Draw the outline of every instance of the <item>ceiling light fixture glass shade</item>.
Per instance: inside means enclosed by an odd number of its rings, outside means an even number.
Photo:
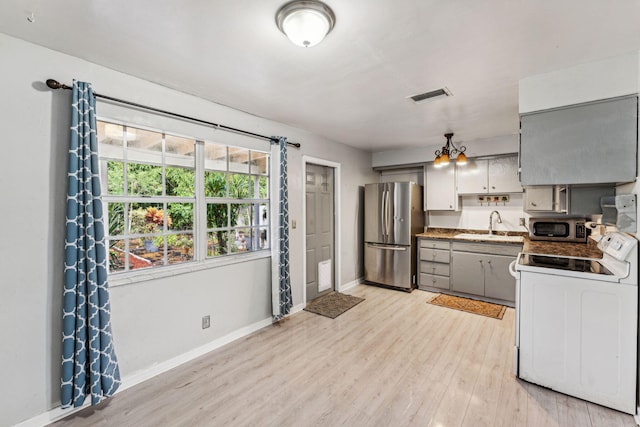
[[[457,156],[456,160],[456,164],[459,165],[466,165],[468,161],[467,156],[462,152]]]
[[[293,43],[302,47],[310,47],[320,43],[333,28],[335,24],[335,15],[329,6],[317,0],[294,0],[282,6],[276,15],[276,22],[278,27],[289,39]]]
[[[448,133],[443,135],[448,139],[446,143],[441,150],[436,150],[435,153],[434,166],[439,167],[449,165],[451,157],[457,155],[456,160],[456,164],[461,166],[467,164],[467,156],[463,153],[467,150],[465,146],[456,147],[451,140],[453,133]]]

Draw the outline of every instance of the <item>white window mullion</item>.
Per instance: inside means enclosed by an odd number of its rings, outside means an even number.
[[[206,204],[204,183],[205,169],[205,162],[204,141],[196,141],[195,150],[195,202],[194,225],[194,260],[199,261],[206,259],[207,243]]]

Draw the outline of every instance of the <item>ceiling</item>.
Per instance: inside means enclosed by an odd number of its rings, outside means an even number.
[[[273,119],[370,152],[442,144],[444,132],[455,131],[454,143],[518,133],[518,79],[640,49],[640,1],[634,0],[597,1],[571,0],[324,0],[336,13],[336,27],[320,45],[306,49],[291,44],[275,25],[275,13],[286,0],[52,0],[2,0],[0,7],[0,31],[19,38],[262,117]],[[444,87],[454,95],[416,104],[406,97]],[[33,12],[34,22],[26,20]]]

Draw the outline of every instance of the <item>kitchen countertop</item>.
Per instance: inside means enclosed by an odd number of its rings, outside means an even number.
[[[587,243],[573,243],[540,241],[530,241],[527,232],[496,232],[495,235],[510,236],[523,236],[523,242],[505,241],[496,240],[488,241],[481,238],[475,240],[456,238],[457,234],[473,234],[486,235],[487,231],[481,230],[451,229],[441,228],[429,228],[426,232],[415,235],[420,238],[425,238],[468,242],[471,241],[484,243],[507,244],[512,244],[523,245],[523,252],[551,255],[580,257],[602,259],[602,253],[597,247],[597,243],[589,238]]]

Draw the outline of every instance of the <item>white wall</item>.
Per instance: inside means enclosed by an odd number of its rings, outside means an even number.
[[[499,225],[494,218],[493,225],[495,231],[514,231],[527,232],[526,228],[519,225],[519,219],[524,216],[528,222],[528,217],[523,210],[523,194],[519,193],[509,194],[510,199],[507,203],[490,204],[478,202],[477,196],[462,196],[460,202],[460,211],[456,212],[440,211],[430,211],[428,214],[428,227],[439,228],[453,228],[475,230],[488,230],[490,213],[495,209],[499,212],[503,222]]]
[[[396,169],[380,171],[380,175],[379,182],[404,182],[408,181],[416,183],[423,186],[424,184],[424,170],[422,166],[415,168],[410,168]]]
[[[68,132],[70,109],[68,91],[50,91],[42,83],[49,77],[68,84],[74,79],[92,82],[97,92],[267,135],[282,135],[302,144],[302,150],[289,150],[290,215],[292,220],[302,221],[302,193],[301,158],[303,154],[342,163],[341,213],[342,229],[341,277],[344,284],[357,279],[362,275],[361,197],[363,184],[377,180],[378,176],[371,171],[371,155],[297,129],[222,106],[0,34],[0,55],[3,59],[0,75],[5,83],[0,108],[3,137],[3,154],[0,158],[0,189],[3,201],[0,219],[4,231],[0,244],[1,287],[0,338],[2,345],[2,363],[0,369],[0,425],[11,425],[39,415],[59,405],[62,278]],[[247,326],[271,318],[270,259],[264,259],[112,288],[111,296],[114,339],[124,379]],[[294,305],[302,304],[302,238],[299,228],[291,231],[291,271]],[[201,330],[200,318],[205,313],[212,314],[212,328]],[[103,103],[98,105],[98,114],[109,109]]]
[[[372,167],[385,167],[409,165],[417,165],[434,160],[434,152],[441,149],[445,145],[446,141],[443,136],[442,144],[417,148],[384,151],[372,153]],[[454,138],[453,141],[456,146],[463,145],[467,147],[466,155],[469,157],[475,157],[500,154],[515,153],[519,151],[519,138],[517,134],[467,141],[459,141]]]
[[[636,51],[627,54],[575,66],[543,74],[526,77],[519,81],[519,112],[524,113],[559,107],[620,96],[638,93],[640,89],[639,81],[640,73],[640,52]]]

